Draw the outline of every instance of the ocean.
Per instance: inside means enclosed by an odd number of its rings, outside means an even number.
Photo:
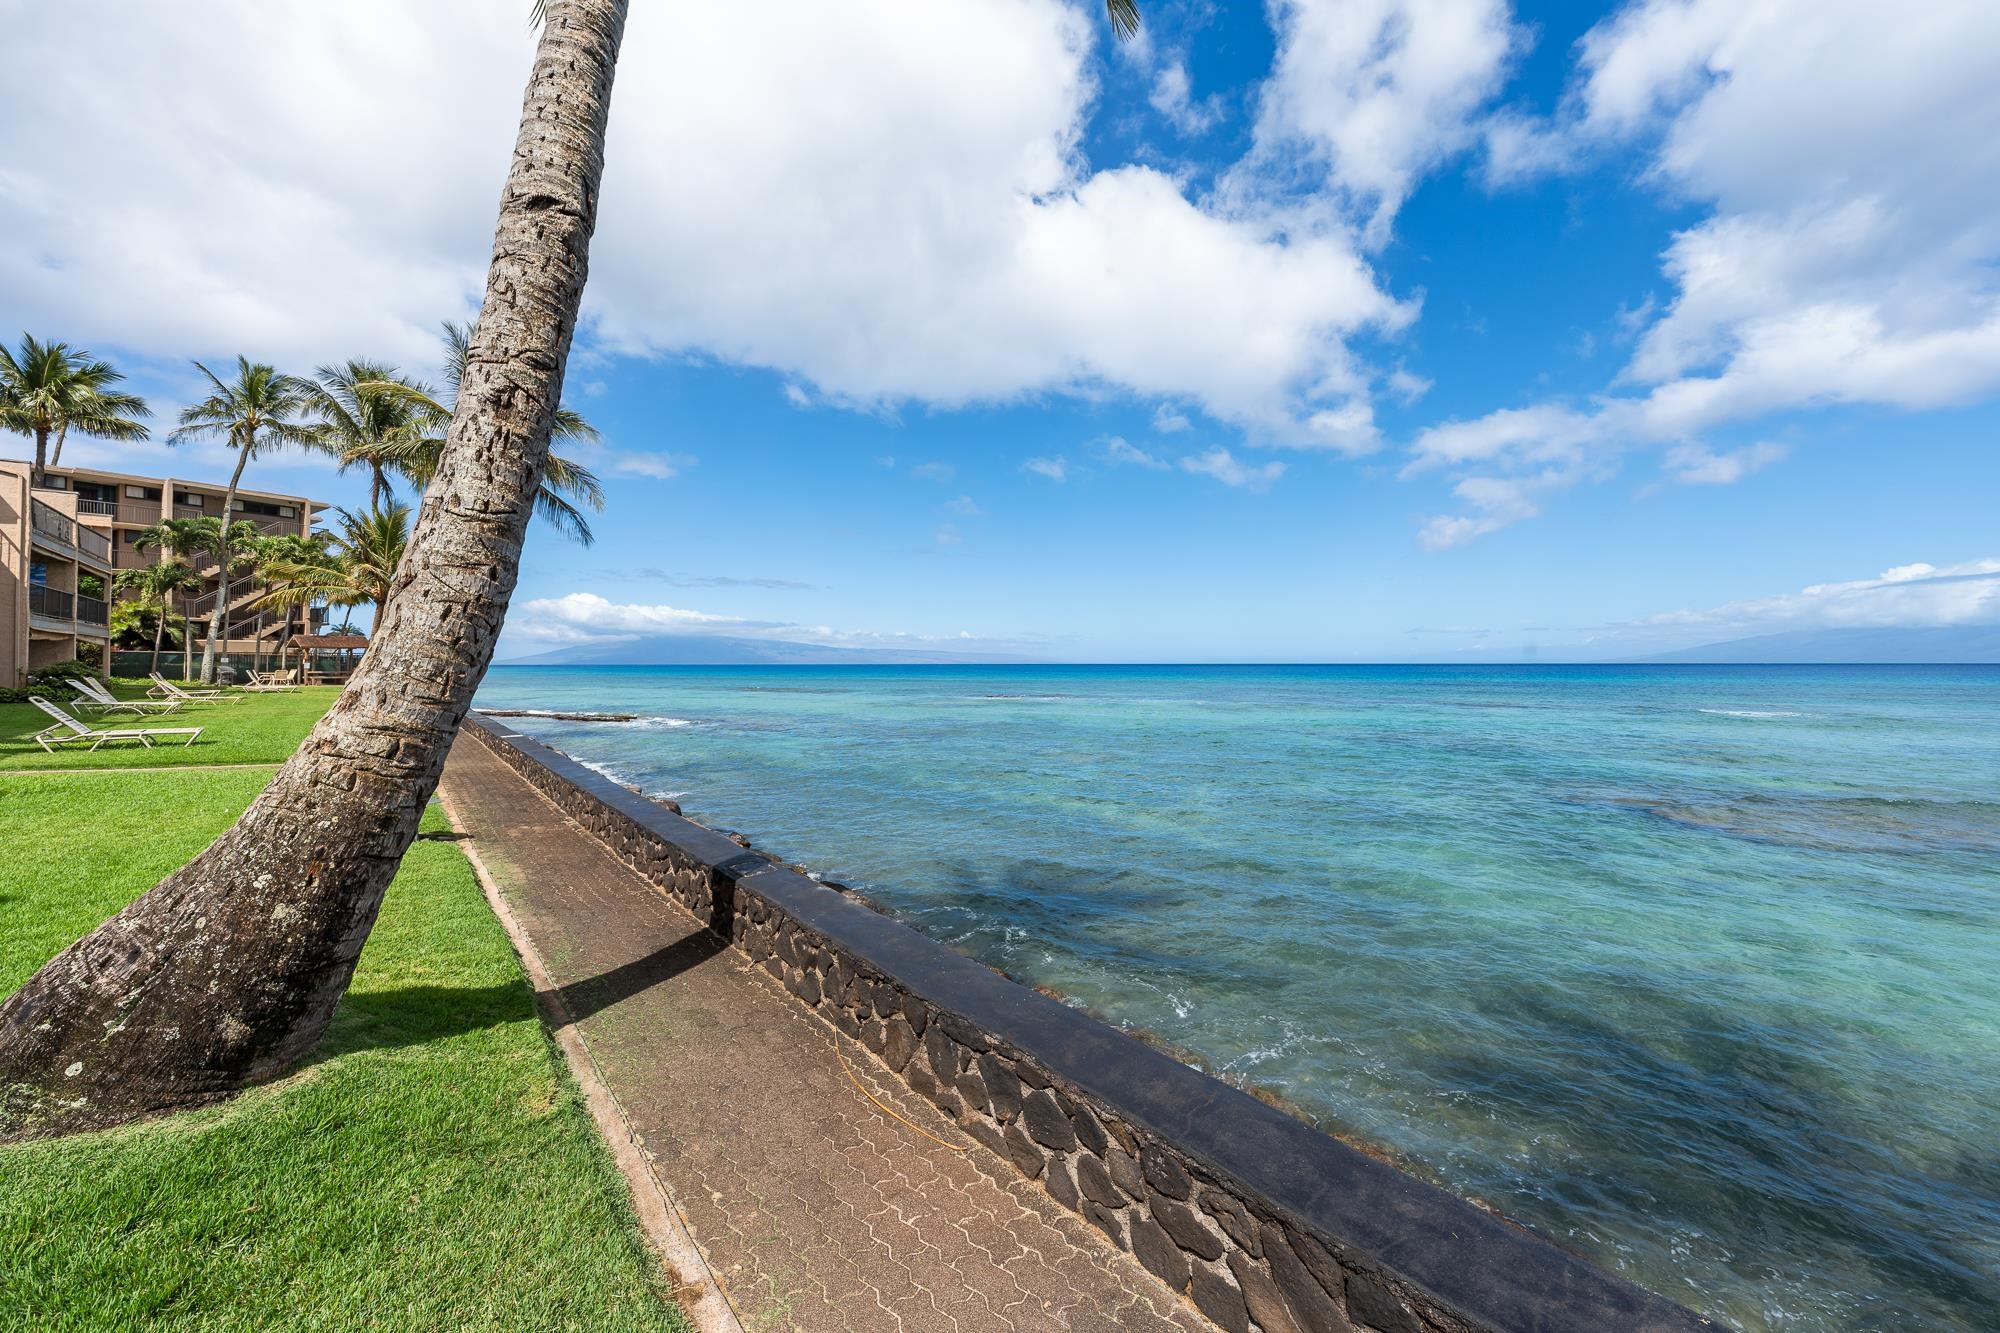
[[[938,939],[1108,1019],[1162,1037],[1223,1077],[1272,1090],[1313,1120],[1644,1284],[1751,1331],[1995,1329],[2000,1309],[2000,667],[848,667],[494,668],[478,697],[483,706],[632,711],[636,724],[509,719],[517,728],[841,882]]]

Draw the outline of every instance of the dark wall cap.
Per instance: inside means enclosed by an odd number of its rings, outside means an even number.
[[[970,1026],[1025,1054],[1064,1083],[1184,1155],[1201,1171],[1248,1200],[1261,1201],[1337,1249],[1388,1270],[1471,1322],[1511,1333],[1715,1333],[1723,1327],[1475,1207],[1057,1001],[1037,993],[796,871],[770,862],[523,735],[488,719],[468,717],[465,724],[541,765],[569,785],[780,910],[862,964],[935,1006],[947,1031]]]

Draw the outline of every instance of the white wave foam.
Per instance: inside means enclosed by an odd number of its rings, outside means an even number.
[[[1796,718],[1804,716],[1801,712],[1780,710],[1723,709],[1711,708],[1700,708],[1699,712],[1710,715],[1755,719],[1771,719]]]
[[[605,764],[587,759],[577,758],[577,762],[582,766],[616,783],[625,784],[629,781],[618,771]]]
[[[666,716],[656,716],[646,715],[635,719],[635,725],[674,728],[688,727],[697,725],[696,721],[688,719]]]

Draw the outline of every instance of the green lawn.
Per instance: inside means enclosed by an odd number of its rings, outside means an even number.
[[[296,692],[239,695],[241,701],[188,704],[166,716],[146,720],[127,714],[104,715],[76,710],[67,690],[51,690],[49,698],[92,727],[201,726],[205,732],[186,748],[178,739],[166,739],[150,748],[133,741],[109,742],[94,751],[78,744],[64,745],[55,753],[45,752],[29,738],[52,721],[31,704],[0,704],[0,770],[74,770],[82,768],[149,767],[194,764],[279,763],[290,754],[315,719],[329,706],[339,691],[334,687],[307,687]],[[121,683],[115,691],[122,697],[142,698],[142,692]]]
[[[637,1232],[624,1185],[537,1019],[525,979],[464,858],[450,840],[420,840],[406,859],[322,1051],[290,1077],[224,1105],[108,1133],[0,1148],[0,1329],[309,1328],[683,1329]],[[242,771],[0,776],[0,995],[12,991],[44,960],[212,840],[255,795],[266,773]],[[311,705],[280,695],[225,707],[245,714],[245,734],[298,737],[326,699]],[[425,828],[445,829],[434,807]]]

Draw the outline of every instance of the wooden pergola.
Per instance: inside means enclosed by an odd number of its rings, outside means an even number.
[[[367,637],[356,634],[308,634],[292,636],[285,644],[285,653],[298,652],[301,682],[311,684],[343,684],[353,670],[352,658],[343,657],[337,669],[326,669],[321,654],[333,652],[345,653],[368,648]]]

